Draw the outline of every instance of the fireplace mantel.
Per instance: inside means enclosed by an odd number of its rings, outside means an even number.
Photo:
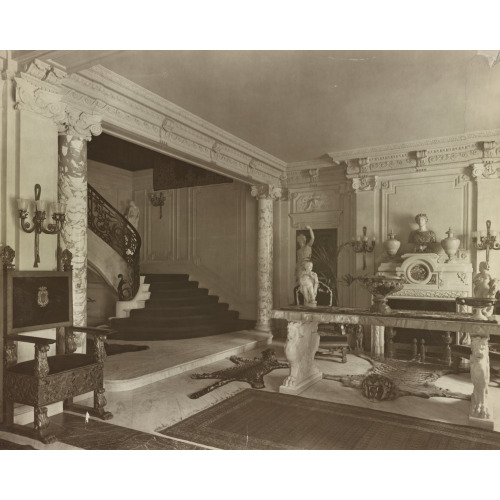
[[[402,255],[399,259],[381,263],[377,274],[390,277],[401,277],[406,281],[403,289],[390,297],[398,298],[439,300],[453,300],[457,297],[472,296],[472,275],[473,271],[472,264],[466,260],[458,258],[446,263],[446,257],[433,253],[410,253]]]

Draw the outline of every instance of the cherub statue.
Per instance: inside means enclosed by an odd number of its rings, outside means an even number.
[[[299,277],[299,283],[300,291],[304,298],[304,305],[316,305],[316,297],[318,289],[319,284],[319,280],[317,274],[312,271],[314,265],[309,261],[305,261],[302,266],[302,270]]]
[[[428,217],[425,213],[420,213],[415,216],[415,222],[418,224],[419,228],[411,232],[409,238],[409,243],[415,243],[414,251],[417,253],[424,253],[430,251],[428,248],[429,243],[433,243],[436,242],[436,237],[435,233],[427,228]]]
[[[493,279],[489,273],[490,267],[488,263],[484,261],[479,264],[479,273],[474,276],[473,281],[473,291],[474,297],[486,298],[491,297],[490,293],[490,281]]]

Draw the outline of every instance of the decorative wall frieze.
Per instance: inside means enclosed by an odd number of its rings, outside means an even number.
[[[457,163],[468,163],[472,160],[482,160],[486,158],[491,161],[496,158],[500,159],[500,130],[496,129],[449,137],[403,143],[331,153],[327,154],[334,165],[339,165],[345,169],[345,175],[349,179],[365,174],[400,174],[416,172],[425,172],[430,166],[434,170],[450,168],[456,168]]]
[[[326,211],[336,209],[338,208],[338,200],[334,195],[334,193],[322,191],[312,192],[305,193],[294,192],[292,196],[293,204],[293,212],[307,212]]]
[[[496,162],[489,162],[477,163],[473,164],[471,168],[472,172],[472,176],[475,180],[492,179],[496,179],[500,178],[500,161]]]
[[[282,195],[282,188],[271,185],[263,184],[258,185],[251,185],[251,195],[257,199],[268,199],[274,201],[279,200]]]
[[[60,85],[66,77],[66,73],[41,61],[36,60],[23,66],[24,71],[14,78],[16,86],[15,102],[15,109],[33,112],[42,116],[53,119],[56,122],[60,121],[64,116],[66,104],[62,100],[63,94]]]
[[[362,192],[373,191],[378,184],[378,176],[368,176],[364,175],[366,176],[354,177],[352,180],[352,186],[353,190],[357,193]]]
[[[76,136],[84,139],[90,141],[93,135],[96,136],[102,133],[101,119],[102,121],[101,115],[93,115],[74,109],[66,109],[65,115],[59,123],[58,125],[59,135],[63,135]]]

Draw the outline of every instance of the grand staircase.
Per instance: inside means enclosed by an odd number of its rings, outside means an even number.
[[[209,295],[209,290],[198,286],[198,282],[189,280],[188,274],[147,274],[145,278],[145,283],[149,283],[150,298],[142,309],[131,309],[129,318],[112,318],[110,326],[118,332],[111,338],[119,340],[140,340],[145,341],[182,339],[209,336],[233,331],[253,329],[255,321],[238,319],[239,312],[229,310],[228,304],[219,303],[219,298],[214,295]]]

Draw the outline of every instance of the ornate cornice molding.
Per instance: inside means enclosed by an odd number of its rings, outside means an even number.
[[[25,110],[33,112],[45,117],[53,119],[56,123],[64,118],[66,105],[62,100],[61,83],[67,77],[66,73],[44,62],[35,59],[35,60],[23,66],[23,71],[17,76],[13,78],[16,84],[15,108],[19,110]]]
[[[454,168],[457,163],[468,164],[475,160],[500,158],[500,129],[479,131],[463,135],[388,145],[330,153],[329,157],[335,165],[343,166],[348,180],[363,174],[388,174],[422,172],[446,168]]]
[[[251,185],[251,195],[259,200],[264,199],[275,201],[281,199],[283,194],[283,188],[274,186],[265,184],[267,185]]]
[[[209,123],[151,92],[100,66],[74,74],[65,83],[65,102],[83,104],[90,110],[97,110],[103,116],[103,121],[129,131],[138,136],[158,143],[175,152],[183,153],[207,164],[219,166],[222,174],[233,173],[242,180],[279,185],[281,176],[286,170],[286,163]]]

